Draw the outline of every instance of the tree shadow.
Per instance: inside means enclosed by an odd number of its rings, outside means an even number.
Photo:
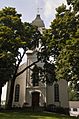
[[[17,112],[11,111],[8,111],[4,112],[0,112],[0,119],[79,119],[75,117],[71,117],[64,115],[57,114],[44,112],[30,112],[16,111]]]

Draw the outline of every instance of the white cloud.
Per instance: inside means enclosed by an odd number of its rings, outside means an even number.
[[[55,14],[55,9],[60,5],[63,3],[66,4],[66,0],[43,0],[45,5],[44,8],[44,13],[45,17],[49,17],[51,14]]]
[[[52,8],[52,4],[47,0],[45,2],[45,7],[44,14],[45,16],[49,16],[51,14]]]

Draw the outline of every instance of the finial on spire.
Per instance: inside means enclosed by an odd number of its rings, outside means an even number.
[[[40,10],[41,10],[43,9],[38,7],[37,10],[37,14],[40,14]]]

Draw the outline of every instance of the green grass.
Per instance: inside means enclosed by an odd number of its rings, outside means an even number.
[[[76,118],[63,115],[56,114],[50,113],[44,113],[40,112],[42,113],[37,112],[39,113],[31,112],[12,112],[6,111],[8,112],[0,112],[0,119],[76,119]]]

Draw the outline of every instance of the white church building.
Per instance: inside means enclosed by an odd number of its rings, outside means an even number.
[[[12,106],[15,107],[23,107],[25,105],[26,107],[37,106],[44,107],[45,103],[47,105],[51,105],[51,104],[53,105],[60,106],[64,108],[68,108],[69,107],[68,96],[68,90],[67,92],[68,85],[66,81],[65,80],[61,80],[57,82],[55,82],[51,85],[47,85],[46,83],[42,83],[40,80],[39,84],[37,81],[34,85],[31,78],[31,74],[32,74],[31,68],[33,68],[33,65],[32,67],[23,72],[21,75],[16,78],[14,89],[13,100]],[[37,51],[35,50],[29,50],[26,52],[27,56],[26,63],[23,64],[19,67],[18,72],[19,72],[25,68],[27,66],[28,66],[37,60],[37,54],[36,56]],[[38,13],[34,21],[32,21],[32,25],[33,25],[37,26],[41,33],[43,28],[44,30],[45,26],[44,23],[39,14]],[[42,68],[43,64],[41,61],[36,64],[37,66],[41,66]],[[9,88],[9,83],[8,86]],[[9,91],[8,92],[9,94]]]

